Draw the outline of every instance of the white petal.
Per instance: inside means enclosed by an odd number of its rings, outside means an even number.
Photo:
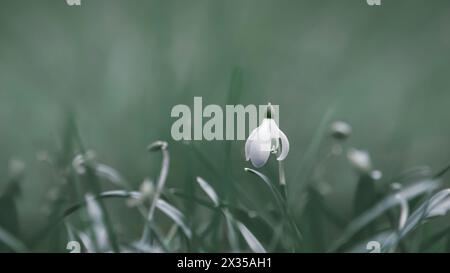
[[[253,141],[254,143],[255,136],[258,128],[255,128],[251,133],[248,138],[245,145],[245,154],[246,160],[247,162],[250,158],[250,148],[252,144]]]
[[[264,119],[261,124],[257,129],[256,140],[261,141],[267,141],[271,139],[271,127],[272,127],[271,123],[271,119]]]
[[[249,151],[249,155],[250,160],[254,166],[259,168],[265,164],[269,158],[271,145],[270,128],[270,119],[264,119],[259,127],[256,128],[254,133],[249,139],[248,147]]]
[[[253,165],[258,168],[263,166],[267,161],[269,157],[270,153],[271,142],[272,141],[269,140],[265,141],[253,141],[250,147],[250,159]]]
[[[290,148],[289,142],[285,134],[280,130],[278,130],[280,135],[281,145],[281,152],[277,159],[278,160],[280,161],[285,159],[286,158],[289,151],[289,146]]]
[[[279,128],[276,123],[275,120],[271,119],[270,118],[269,123],[268,121],[269,125],[270,137],[273,138],[277,139],[281,136],[280,135],[279,131],[280,132]]]

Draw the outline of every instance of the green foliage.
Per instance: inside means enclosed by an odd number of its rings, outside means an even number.
[[[420,231],[423,225],[445,216],[450,207],[449,189],[442,190],[442,180],[449,168],[445,167],[434,175],[428,172],[410,171],[401,175],[387,185],[394,185],[393,181],[401,181],[402,186],[394,191],[379,185],[379,181],[367,173],[358,172],[351,221],[347,222],[327,202],[326,195],[314,179],[304,191],[305,204],[301,206],[292,206],[288,199],[293,196],[284,194],[283,190],[266,175],[253,169],[245,168],[257,180],[257,184],[264,194],[272,197],[265,200],[265,206],[272,209],[250,207],[240,200],[240,195],[234,196],[233,201],[222,199],[222,195],[211,184],[201,177],[196,177],[197,185],[203,193],[186,193],[179,189],[165,186],[169,171],[169,148],[166,142],[158,141],[149,146],[149,151],[161,151],[163,156],[160,173],[156,182],[144,182],[139,191],[133,190],[122,174],[110,166],[99,162],[93,152],[84,150],[78,135],[79,144],[64,153],[74,155],[71,161],[60,157],[59,163],[54,165],[61,180],[57,188],[57,195],[50,204],[53,212],[49,214],[48,226],[33,239],[20,240],[19,234],[14,234],[18,229],[18,219],[15,204],[20,176],[14,176],[2,196],[2,207],[13,219],[6,222],[0,230],[0,240],[4,251],[30,251],[42,249],[44,241],[62,243],[46,250],[63,251],[65,242],[76,241],[81,242],[83,252],[116,252],[229,251],[236,252],[245,251],[262,252],[271,251],[304,252],[347,251],[368,252],[368,243],[375,240],[382,246],[381,250],[386,252],[401,251],[429,251],[433,244],[445,238],[447,229],[437,230],[425,236],[411,236],[416,232]],[[109,204],[114,199],[121,200],[127,210],[136,210],[143,219],[141,239],[119,232],[116,220]],[[189,213],[184,207],[177,207],[188,199],[196,208],[196,213]],[[210,164],[200,151],[193,148],[194,156],[200,162]],[[286,189],[291,186],[288,173]],[[73,199],[64,197],[74,196],[78,203],[73,204]],[[68,188],[66,180],[75,185]],[[411,248],[413,244],[418,245],[418,249]],[[414,208],[409,216],[409,207]],[[105,187],[114,189],[104,191]]]
[[[133,6],[121,1],[85,1],[82,13],[53,1],[32,1],[19,0],[6,2],[0,10],[0,109],[1,132],[0,137],[0,252],[68,252],[69,241],[79,241],[82,252],[368,252],[368,242],[378,241],[383,252],[450,252],[450,228],[447,166],[434,173],[448,158],[450,128],[445,119],[449,116],[448,45],[447,31],[449,1],[392,1],[379,9],[372,9],[360,1],[237,1],[146,1]],[[280,106],[280,126],[291,141],[291,151],[281,166],[271,159],[261,170],[250,169],[243,155],[244,143],[240,141],[200,142],[173,142],[170,137],[170,108],[177,104],[191,105],[193,96],[202,96],[204,104],[276,104]],[[345,156],[351,147],[366,147],[383,178],[375,178],[370,171],[356,170]],[[351,136],[336,138],[330,130],[331,122],[342,119],[352,125]],[[27,163],[24,172],[17,163],[12,168],[6,163],[17,156]],[[278,170],[283,170],[286,185],[280,185]]]

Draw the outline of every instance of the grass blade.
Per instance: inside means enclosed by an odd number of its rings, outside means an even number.
[[[123,187],[127,185],[124,178],[120,175],[120,173],[111,167],[107,165],[98,163],[95,166],[96,175],[109,181],[116,185]]]
[[[266,253],[266,251],[262,245],[259,241],[253,234],[245,225],[238,221],[237,220],[236,225],[238,229],[244,238],[251,250],[256,253]]]
[[[219,200],[219,198],[217,194],[214,189],[210,186],[210,184],[200,177],[197,177],[196,180],[200,186],[207,195],[211,200],[213,202],[214,206],[218,207],[220,203]]]
[[[249,172],[259,177],[269,189],[271,192],[275,200],[281,211],[282,212],[284,211],[283,198],[280,192],[273,184],[269,178],[265,175],[253,169],[249,168],[248,168],[243,169],[247,172]]]
[[[402,239],[408,234],[420,225],[424,219],[430,217],[430,213],[443,201],[450,196],[450,189],[446,189],[437,193],[429,198],[418,208],[413,212],[406,222],[404,227],[400,230],[391,234],[382,244],[382,249],[385,251],[389,251],[393,249],[399,242]]]
[[[332,246],[330,250],[332,252],[339,251],[343,246],[347,244],[352,237],[367,225],[369,224],[388,210],[394,207],[399,205],[400,200],[395,196],[400,193],[405,200],[409,200],[427,192],[429,192],[435,189],[439,186],[439,182],[434,180],[426,180],[412,185],[404,188],[400,191],[385,198],[380,201],[370,209],[354,220],[349,224],[347,228],[341,236]]]
[[[176,208],[160,198],[157,203],[156,208],[161,211],[175,222],[179,226],[188,239],[192,237],[192,232],[186,223],[184,215]],[[138,199],[142,198],[142,194],[139,192],[131,192],[123,190],[116,190],[104,192],[94,198],[97,199],[120,198],[131,198]],[[74,205],[66,210],[64,214],[64,218],[70,215],[85,206],[88,202],[84,202],[79,204]]]
[[[328,128],[328,126],[333,116],[335,111],[336,105],[332,105],[328,109],[323,116],[315,133],[310,144],[309,144],[304,156],[301,161],[299,167],[299,172],[295,177],[295,181],[302,183],[302,186],[306,186],[307,180],[310,176],[314,168],[314,162],[316,162],[317,156],[322,142]],[[302,189],[298,187],[294,194],[297,197],[297,193]]]
[[[172,206],[172,205],[161,199],[159,199],[157,203],[157,208],[165,214],[175,222],[182,230],[186,236],[189,240],[192,236],[192,232],[191,231],[185,223],[185,216],[176,208]]]
[[[27,248],[21,241],[11,234],[2,228],[0,226],[0,242],[15,252],[28,252]]]
[[[87,212],[90,218],[92,230],[95,239],[96,249],[101,252],[107,251],[111,246],[108,241],[108,233],[104,223],[104,217],[100,206],[97,202],[93,195],[87,194],[85,198],[86,202]]]

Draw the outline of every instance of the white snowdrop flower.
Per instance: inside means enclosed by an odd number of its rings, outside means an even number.
[[[153,183],[149,178],[145,178],[143,182],[140,187],[140,191],[144,196],[149,197],[153,196],[154,192],[155,192],[155,188]]]
[[[373,180],[379,180],[383,177],[383,173],[379,170],[375,170],[370,173],[370,174]]]
[[[155,191],[154,183],[148,178],[145,178],[141,185],[140,185],[138,198],[131,198],[127,200],[127,205],[131,207],[137,206],[143,204],[145,201],[150,200],[153,198]]]
[[[331,124],[331,135],[335,138],[340,140],[344,140],[348,138],[350,135],[352,130],[351,126],[347,123],[342,121],[336,121]]]
[[[72,166],[79,175],[83,175],[86,173],[87,169],[86,169],[89,164],[95,161],[96,157],[96,155],[95,151],[89,150],[88,150],[83,154],[77,154],[74,158],[72,162]],[[103,166],[100,170],[100,174],[102,174],[105,169]]]
[[[78,174],[82,175],[86,173],[85,159],[84,159],[83,155],[79,154],[75,156],[72,162],[72,165],[75,170]]]
[[[286,136],[278,127],[272,116],[273,110],[269,102],[267,110],[266,118],[264,118],[259,127],[255,128],[251,133],[246,142],[245,147],[245,151],[246,161],[250,160],[253,165],[258,168],[263,166],[267,161],[271,153],[277,154],[277,160],[281,161],[285,159],[289,151],[289,142]]]
[[[369,153],[367,151],[354,149],[350,149],[348,152],[347,156],[351,164],[358,170],[364,173],[370,173],[372,169],[372,165]]]

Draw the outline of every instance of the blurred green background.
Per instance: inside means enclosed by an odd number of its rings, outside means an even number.
[[[67,113],[73,112],[84,144],[96,152],[98,160],[118,169],[137,189],[145,177],[156,178],[160,167],[160,156],[147,154],[145,146],[158,139],[169,141],[171,164],[168,186],[184,188],[194,187],[187,182],[198,176],[206,177],[214,186],[223,187],[205,166],[193,157],[186,145],[171,139],[170,128],[175,119],[170,117],[171,108],[178,104],[193,105],[193,96],[202,96],[204,104],[225,105],[233,71],[240,71],[243,92],[238,101],[242,104],[265,104],[269,101],[280,106],[280,126],[291,142],[291,150],[285,162],[288,183],[297,188],[298,166],[315,137],[315,133],[326,112],[332,109],[331,120],[344,120],[353,126],[353,134],[349,142],[351,146],[369,150],[375,165],[388,179],[413,166],[425,165],[438,170],[449,160],[450,102],[450,2],[445,0],[382,0],[381,7],[370,7],[362,0],[307,0],[277,1],[255,0],[126,1],[112,0],[82,0],[81,7],[70,7],[62,0],[34,1],[16,0],[1,2],[0,18],[0,190],[8,180],[8,165],[11,159],[18,159],[26,163],[26,177],[21,183],[23,191],[18,203],[22,236],[29,236],[46,223],[45,208],[48,192],[56,183],[48,166],[37,160],[37,156],[56,153],[61,147]],[[244,142],[197,141],[193,144],[219,170],[229,169],[234,182],[257,193],[258,183],[248,179],[242,168],[250,166],[243,156]],[[345,216],[357,177],[343,159],[331,162],[323,182],[328,184],[331,190],[330,200]],[[272,163],[261,171],[273,176],[276,165]],[[134,230],[133,221],[131,216],[121,228]],[[264,194],[252,197],[255,204],[264,204]],[[232,145],[230,158],[224,151],[225,145]]]

